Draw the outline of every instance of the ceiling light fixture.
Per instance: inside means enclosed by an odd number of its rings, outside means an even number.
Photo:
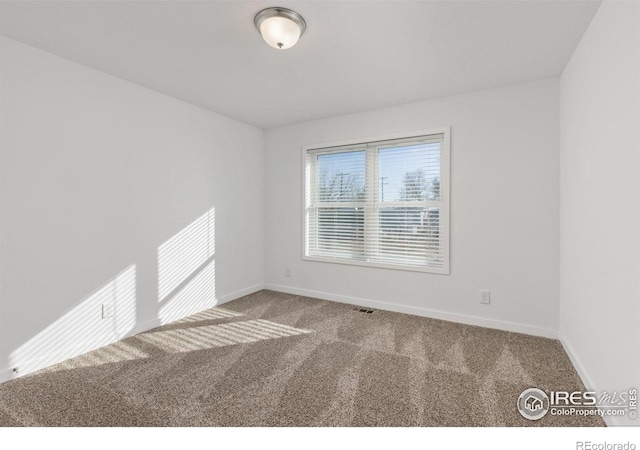
[[[277,7],[271,7],[263,10],[257,13],[254,20],[255,25],[258,30],[267,44],[272,47],[278,49],[287,49],[293,47],[304,32],[306,28],[306,23],[302,16],[295,12],[289,9]]]

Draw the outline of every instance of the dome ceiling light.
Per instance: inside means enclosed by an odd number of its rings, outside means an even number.
[[[277,49],[287,49],[293,47],[304,32],[306,28],[305,20],[297,13],[289,9],[277,7],[271,7],[263,10],[257,13],[254,20],[255,26],[261,34],[265,42],[270,46]]]

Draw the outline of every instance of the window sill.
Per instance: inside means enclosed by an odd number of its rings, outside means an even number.
[[[448,263],[445,263],[445,267],[441,268],[425,266],[415,266],[395,264],[365,261],[352,259],[340,258],[334,258],[313,256],[303,255],[302,259],[306,261],[329,263],[338,264],[359,266],[386,269],[406,271],[428,273],[444,275],[449,275],[450,273]]]

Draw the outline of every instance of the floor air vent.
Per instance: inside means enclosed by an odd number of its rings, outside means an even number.
[[[375,310],[370,309],[358,306],[356,306],[352,308],[352,310],[363,313],[367,314],[371,314],[375,312]]]

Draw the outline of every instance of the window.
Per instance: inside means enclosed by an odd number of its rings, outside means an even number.
[[[361,143],[346,143],[342,145],[305,147],[304,152],[304,259],[322,261],[448,274],[449,270],[448,228],[449,210],[448,186],[449,172],[449,129],[372,140]]]

